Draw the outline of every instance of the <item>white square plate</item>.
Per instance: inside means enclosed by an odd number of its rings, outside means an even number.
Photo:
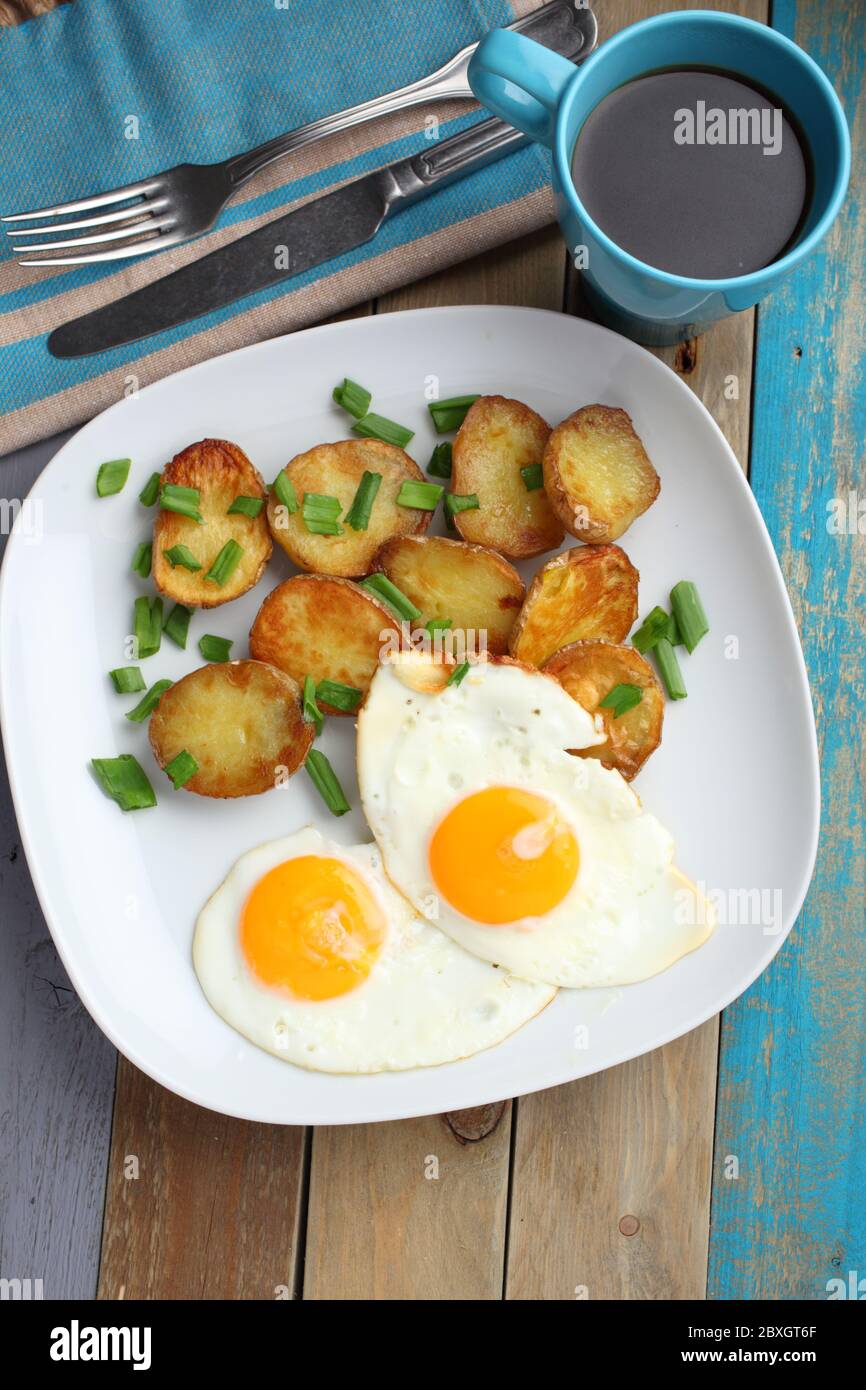
[[[817,746],[807,679],[787,594],[764,524],[737,462],[706,409],[674,374],[641,348],[599,327],[561,314],[506,307],[459,307],[362,318],[277,339],[200,364],[122,401],[82,429],[57,455],[38,481],[9,541],[0,588],[0,697],[6,753],[23,841],[43,910],[71,979],[95,1021],[130,1060],[165,1086],[204,1106],[256,1121],[327,1124],[384,1120],[461,1108],[555,1085],[642,1054],[697,1026],[746,989],[777,951],[802,903],[814,865],[819,813]],[[197,912],[242,852],[312,821],[344,842],[370,839],[360,810],[334,821],[303,773],[278,792],[223,803],[174,792],[152,763],[145,727],[129,725],[106,672],[125,663],[123,644],[141,582],[129,571],[134,545],[147,537],[152,516],[136,500],[143,483],[184,445],[207,436],[237,441],[268,481],[295,453],[346,435],[346,417],[331,403],[331,387],[346,374],[372,390],[375,410],[417,429],[408,451],[425,465],[434,443],[424,395],[434,377],[441,397],[472,391],[517,397],[555,424],[577,406],[598,401],[627,409],[661,477],[661,497],[621,540],[639,571],[642,616],[682,577],[697,582],[712,629],[683,667],[689,698],[667,707],[663,743],[634,784],[644,801],[675,836],[677,865],[714,895],[722,923],[707,944],[658,977],[621,990],[563,991],[539,1017],[496,1048],[443,1067],[367,1077],[332,1076],[302,1071],[259,1050],[235,1033],[207,1005],[192,970],[190,944]],[[200,663],[196,641],[206,631],[234,638],[233,656],[246,655],[246,635],[263,597],[291,569],[281,552],[253,591],[232,605],[194,615],[186,653],[167,642],[145,666],[146,679],[177,678]],[[158,790],[158,809],[126,815],[102,795],[87,769],[91,757],[136,753]],[[330,720],[322,742],[355,807],[354,734],[350,721]],[[100,461],[131,455],[135,464],[123,493],[97,500],[93,480]]]

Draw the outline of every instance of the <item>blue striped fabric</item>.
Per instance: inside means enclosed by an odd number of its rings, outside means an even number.
[[[0,127],[4,132],[4,153],[0,168],[0,211],[17,211],[120,185],[184,161],[217,161],[294,127],[412,80],[435,67],[486,29],[514,18],[507,0],[184,0],[74,0],[73,4],[14,29],[0,30]],[[98,357],[62,362],[51,357],[44,343],[60,317],[57,297],[114,279],[121,294],[126,263],[51,272],[19,269],[4,246],[0,268],[0,413],[8,414],[117,370],[311,282],[534,193],[548,181],[546,159],[532,147],[441,192],[389,222],[373,242],[336,262],[182,328]],[[323,165],[292,178],[292,160],[276,167],[281,183],[250,184],[220,220],[220,229],[266,213],[421,148],[421,114],[412,133],[377,145],[374,126],[360,153],[330,164],[327,141],[316,147]],[[475,113],[442,122],[442,137],[479,118]],[[160,274],[173,267],[168,251]]]

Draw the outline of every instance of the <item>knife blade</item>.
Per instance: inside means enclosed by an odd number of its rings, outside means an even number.
[[[493,117],[433,145],[429,149],[391,164],[319,197],[134,292],[56,328],[47,339],[48,351],[57,358],[77,358],[132,343],[195,319],[331,261],[369,242],[390,217],[455,181],[528,144],[527,137]],[[531,35],[575,62],[586,58],[596,45],[597,23],[591,10],[577,4],[572,12],[558,11],[556,24]]]

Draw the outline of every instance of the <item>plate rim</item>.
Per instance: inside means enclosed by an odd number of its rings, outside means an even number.
[[[642,346],[597,323],[559,311],[522,305],[462,304],[400,310],[374,316],[379,321],[486,315],[493,317],[515,315],[580,323],[581,329],[625,344],[653,364],[652,370],[665,377],[711,426],[740,489],[757,522],[757,533],[769,558],[796,655],[799,696],[804,699],[810,733],[808,764],[811,786],[809,852],[801,862],[799,879],[784,929],[768,940],[756,967],[748,969],[742,982],[709,1008],[697,1008],[685,1023],[665,1030],[652,1046],[636,1053],[627,1045],[599,1065],[577,1072],[566,1066],[529,1091],[502,1090],[492,1080],[469,1105],[489,1104],[531,1094],[596,1074],[650,1053],[691,1032],[730,1006],[764,973],[787,939],[800,913],[814,875],[821,827],[821,774],[814,703],[800,637],[780,562],[746,473],[708,407],[672,369]],[[201,1108],[254,1123],[297,1125],[384,1123],[446,1112],[455,1106],[435,1110],[391,1103],[386,1113],[371,1115],[364,1109],[335,1116],[310,1110],[290,1119],[275,1117],[255,1105],[245,1110],[214,1104],[167,1076],[124,1043],[96,1005],[69,956],[62,929],[47,908],[49,893],[43,877],[41,856],[31,836],[8,723],[9,662],[4,660],[9,626],[4,620],[12,555],[16,556],[23,544],[23,505],[9,534],[0,571],[0,722],[8,777],[17,826],[39,906],[54,945],[76,993],[94,1023],[129,1062],[166,1089]],[[312,326],[272,337],[194,363],[141,388],[136,400],[151,396],[175,381],[210,369],[215,362],[274,351],[278,344],[310,335],[326,336],[351,331],[353,325],[369,326],[368,316]],[[129,403],[123,397],[76,429],[44,466],[26,495],[28,499],[60,464],[66,452],[103,419]],[[436,1067],[410,1069],[417,1074],[437,1071]]]

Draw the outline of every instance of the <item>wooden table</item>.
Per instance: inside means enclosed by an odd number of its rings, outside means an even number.
[[[45,1296],[122,1298],[533,1299],[827,1298],[828,1281],[865,1273],[862,1066],[866,1040],[864,1005],[864,638],[866,535],[828,532],[828,503],[855,491],[866,519],[863,274],[866,221],[861,180],[825,248],[765,305],[661,356],[707,404],[749,475],[783,565],[802,637],[815,698],[823,765],[823,832],[815,880],[796,928],[763,978],[722,1016],[661,1050],[605,1073],[503,1105],[391,1124],[306,1131],[242,1123],[196,1108],[159,1087],[114,1053],[69,990],[33,895],[6,790],[0,811],[3,1224],[0,1275],[43,1279]],[[358,314],[454,303],[511,302],[580,314],[580,289],[555,228],[357,309]],[[775,0],[772,19],[824,64],[854,121],[855,158],[864,154],[863,5],[826,0]],[[2,464],[6,496],[22,495],[61,441],[54,439]],[[597,5],[602,35],[667,5],[601,0]],[[766,20],[765,0],[723,5]]]

